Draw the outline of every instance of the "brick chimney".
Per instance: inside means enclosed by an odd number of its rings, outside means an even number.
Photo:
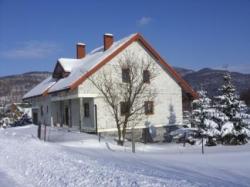
[[[104,36],[104,51],[105,51],[111,47],[113,43],[113,35],[108,33],[105,33]]]
[[[77,47],[76,45],[77,51],[77,59],[79,59],[84,58],[86,54],[86,49],[85,51],[86,45],[83,43],[77,43]]]

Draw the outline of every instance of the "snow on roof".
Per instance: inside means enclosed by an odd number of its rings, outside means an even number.
[[[59,58],[58,61],[66,72],[71,72],[72,69],[78,64],[80,63],[77,63],[81,60],[77,59],[63,58]]]
[[[110,33],[106,33],[104,35],[108,36],[112,36],[114,35]]]
[[[49,77],[40,83],[36,86],[23,96],[23,99],[35,96],[41,95],[49,88],[56,83],[56,80],[51,77],[53,76],[51,76]]]
[[[110,48],[105,51],[104,52],[103,47],[101,47],[97,48],[92,51],[82,59],[63,59],[63,63],[61,63],[63,67],[64,68],[68,70],[71,72],[68,77],[63,78],[61,79],[54,85],[49,89],[49,93],[69,88],[70,85],[72,84],[79,78],[85,74],[94,67],[100,62],[114,52],[115,50],[126,42],[134,36],[134,34],[122,39],[118,41],[113,43],[113,44]]]
[[[94,67],[97,65],[104,59],[110,55],[118,48],[131,39],[136,34],[133,34],[113,43],[111,47],[108,49],[104,51],[102,46],[97,48],[93,50],[83,58],[81,59],[59,58],[58,61],[66,72],[70,72],[70,73],[67,77],[59,79],[60,80],[53,79],[52,76],[48,78],[39,84],[34,88],[31,90],[26,94],[25,94],[23,98],[27,98],[35,96],[42,95],[47,89],[49,93],[69,88],[71,84],[72,84],[78,79],[89,71]]]
[[[84,45],[85,46],[87,44],[80,42],[78,42],[77,45]]]

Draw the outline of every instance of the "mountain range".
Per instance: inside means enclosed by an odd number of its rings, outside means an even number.
[[[52,73],[48,72],[29,72],[24,74],[12,75],[8,76],[0,77],[0,104],[10,103],[15,102],[19,102],[21,101],[24,94],[40,82],[44,80],[46,78]]]
[[[40,82],[46,78],[51,75],[51,72],[30,72],[22,74],[0,77],[0,104],[7,103],[15,102],[19,102],[22,100],[22,96],[28,91]],[[202,88],[207,90],[209,96],[213,96],[219,94],[218,90],[221,86],[223,81],[223,76],[226,71],[207,68],[202,69],[197,71],[190,69],[183,68],[177,67],[173,67],[195,90],[199,90]],[[248,89],[250,89],[250,74],[244,74],[237,72],[231,72],[232,80],[239,94]]]
[[[218,90],[221,86],[223,82],[223,76],[225,75],[226,71],[224,70],[220,70],[208,68],[205,68],[198,71],[196,71],[188,69],[175,67],[176,71],[196,90],[200,90],[202,88],[207,91],[209,96],[212,96],[220,94]],[[250,89],[250,74],[245,74],[237,72],[230,72],[232,79],[232,81],[236,88],[237,93],[240,94],[245,91],[249,89]]]

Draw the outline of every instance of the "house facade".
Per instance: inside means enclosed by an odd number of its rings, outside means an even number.
[[[77,129],[86,132],[112,132],[117,130],[115,122],[110,112],[109,107],[104,100],[103,96],[90,80],[90,78],[98,75],[101,71],[113,69],[117,64],[120,58],[127,52],[133,52],[138,58],[149,59],[154,63],[157,70],[157,76],[150,84],[157,92],[155,99],[152,102],[153,113],[149,115],[146,113],[143,119],[135,128],[142,129],[146,127],[146,124],[150,124],[156,127],[164,127],[170,124],[182,124],[183,111],[189,108],[191,100],[198,96],[196,93],[178,74],[173,68],[166,63],[163,59],[145,39],[140,34],[136,33],[122,39],[118,41],[114,41],[113,35],[109,34],[105,34],[103,40],[103,46],[95,49],[86,55],[86,45],[82,43],[78,43],[76,48],[77,58],[73,59],[65,58],[58,59],[52,75],[39,84],[24,95],[23,99],[32,104],[32,114],[34,123],[41,123],[56,126],[64,126]],[[121,77],[116,77],[122,81],[122,69],[120,71]]]

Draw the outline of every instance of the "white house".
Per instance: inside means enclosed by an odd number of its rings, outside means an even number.
[[[147,116],[146,120],[156,127],[163,127],[169,124],[170,115],[172,115],[169,107],[172,107],[172,111],[175,115],[175,124],[182,124],[183,109],[188,109],[191,100],[198,96],[196,93],[178,74],[172,67],[168,65],[156,51],[140,34],[136,33],[115,42],[112,34],[104,34],[104,45],[95,49],[88,54],[85,51],[86,45],[82,43],[77,44],[77,59],[62,58],[58,59],[52,75],[25,94],[23,99],[31,103],[34,123],[41,123],[64,126],[72,128],[76,128],[81,131],[90,132],[102,132],[115,131],[116,127],[115,123],[106,105],[102,96],[88,78],[93,76],[99,72],[101,68],[110,68],[117,63],[118,59],[127,51],[132,51],[140,57],[150,58],[156,65],[159,75],[153,81],[151,85],[155,87],[158,92],[154,101],[154,113]],[[145,120],[135,128],[145,128]]]

